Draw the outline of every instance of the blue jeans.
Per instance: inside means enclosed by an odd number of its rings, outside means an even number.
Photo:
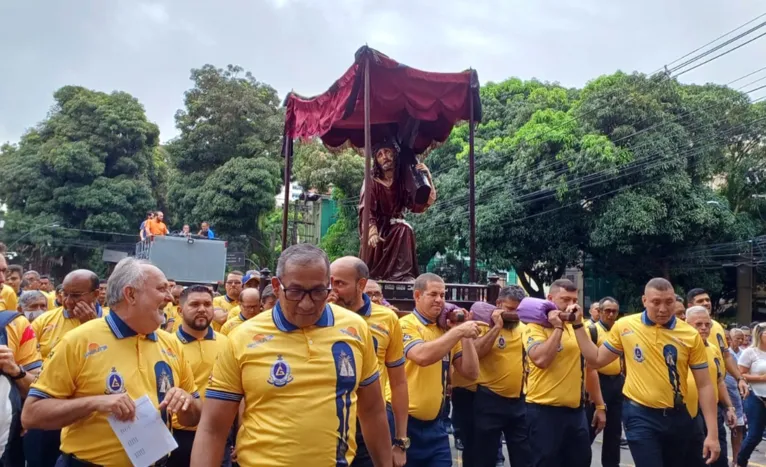
[[[656,409],[640,406],[633,402],[626,400],[623,404],[623,420],[627,441],[636,467],[677,467],[687,465],[689,449],[694,431],[694,422],[684,406],[677,409]]]
[[[766,427],[766,406],[762,400],[751,391],[748,395],[744,402],[744,409],[748,423],[748,430],[739,452],[737,460],[738,465],[745,467],[747,466],[749,459],[757,445],[762,441],[763,434]]]

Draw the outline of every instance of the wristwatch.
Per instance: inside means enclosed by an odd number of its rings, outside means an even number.
[[[12,380],[19,380],[25,377],[27,373],[26,372],[22,366],[18,365],[19,373],[15,376],[10,376],[9,374],[9,378]]]
[[[406,437],[404,438],[394,438],[393,441],[393,446],[401,449],[405,451],[409,449],[411,442],[410,438]]]

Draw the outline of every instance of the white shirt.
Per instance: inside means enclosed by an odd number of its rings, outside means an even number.
[[[749,374],[756,375],[762,375],[766,374],[766,352],[763,351],[755,347],[749,347],[742,352],[738,361],[738,365],[749,369]],[[761,397],[766,397],[766,382],[751,382],[750,385],[755,395]]]

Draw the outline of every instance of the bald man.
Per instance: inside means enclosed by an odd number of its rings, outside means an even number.
[[[220,333],[227,336],[236,328],[249,319],[259,314],[262,310],[262,306],[261,297],[258,288],[246,288],[239,294],[239,301],[240,305],[237,307],[239,311],[237,315],[227,320],[227,321],[222,327]]]
[[[397,315],[391,310],[380,304],[375,302],[365,293],[369,277],[369,268],[360,258],[350,256],[337,259],[330,267],[332,291],[336,297],[336,304],[353,311],[365,319],[372,333],[376,351],[382,386],[390,397],[395,422],[392,428],[394,466],[401,467],[406,463],[406,451],[409,446],[407,435],[408,409],[408,393],[406,375],[404,369],[403,338]],[[358,448],[352,467],[373,465],[360,430],[358,428],[356,437]],[[387,380],[391,386],[386,385]]]

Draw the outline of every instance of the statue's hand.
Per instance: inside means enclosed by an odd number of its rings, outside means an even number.
[[[376,233],[373,233],[369,235],[368,244],[371,248],[375,248],[378,244],[379,243],[381,243],[385,240]]]

